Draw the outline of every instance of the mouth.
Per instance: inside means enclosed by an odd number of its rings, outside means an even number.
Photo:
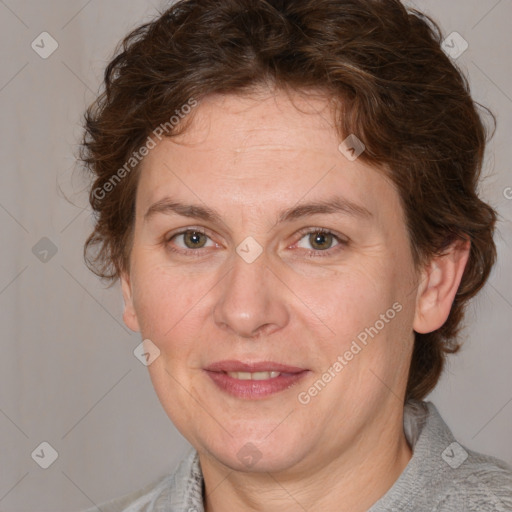
[[[219,361],[208,366],[204,370],[216,386],[223,392],[235,397],[245,399],[261,399],[288,389],[296,384],[305,377],[309,370],[299,367],[286,365],[269,361],[249,362],[234,361]]]

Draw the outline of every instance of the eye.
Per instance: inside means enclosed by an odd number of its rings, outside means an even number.
[[[329,252],[329,254],[338,250],[348,243],[339,236],[329,231],[322,228],[316,228],[314,229],[308,229],[307,231],[303,231],[299,234],[303,235],[297,244],[298,247],[308,250],[308,255],[316,256],[321,252]]]
[[[168,245],[171,250],[178,252],[187,252],[191,250],[200,249],[207,247],[211,247],[216,245],[205,233],[198,229],[189,229],[176,233],[167,238],[166,245]],[[176,250],[172,245],[178,246]],[[207,245],[209,239],[211,245]]]

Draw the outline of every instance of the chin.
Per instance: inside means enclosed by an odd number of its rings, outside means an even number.
[[[285,471],[294,466],[301,460],[302,455],[293,442],[285,444],[280,441],[255,441],[248,437],[244,441],[239,438],[228,447],[223,441],[220,446],[208,446],[205,451],[212,457],[225,466],[234,471],[257,473],[276,472],[280,472]],[[304,450],[303,444],[300,444],[301,451]]]

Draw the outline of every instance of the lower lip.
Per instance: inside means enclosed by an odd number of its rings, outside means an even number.
[[[209,376],[220,389],[235,397],[245,399],[254,399],[263,398],[285,390],[296,384],[304,378],[309,371],[305,370],[301,372],[290,374],[281,374],[277,377],[271,379],[259,380],[244,380],[236,379],[223,372],[205,371]]]

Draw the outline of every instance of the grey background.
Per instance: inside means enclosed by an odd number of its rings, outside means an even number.
[[[50,0],[44,1],[0,0],[0,106],[1,110],[0,239],[0,318],[2,329],[0,368],[0,506],[2,512],[78,510],[137,489],[174,468],[189,447],[167,418],[153,390],[147,370],[132,354],[141,339],[122,324],[122,298],[118,286],[107,290],[82,262],[82,245],[91,227],[85,185],[74,159],[81,130],[81,115],[96,93],[106,64],[116,44],[130,29],[153,16],[162,2],[107,0]],[[475,99],[491,108],[498,115],[498,130],[488,152],[482,194],[501,214],[497,239],[500,259],[489,283],[468,310],[468,321],[463,352],[452,359],[441,383],[430,399],[435,403],[461,443],[475,450],[492,454],[512,463],[511,319],[512,315],[512,200],[506,200],[505,191],[512,186],[510,135],[512,131],[511,35],[512,2],[508,0],[415,1],[415,5],[439,20],[446,36],[456,30],[469,42],[469,48],[456,62],[468,74]],[[42,59],[30,46],[43,30],[50,33],[60,46],[48,59]],[[47,469],[42,469],[30,455],[45,440],[58,452],[58,459]],[[43,237],[50,239],[57,252],[52,256],[51,245]]]

